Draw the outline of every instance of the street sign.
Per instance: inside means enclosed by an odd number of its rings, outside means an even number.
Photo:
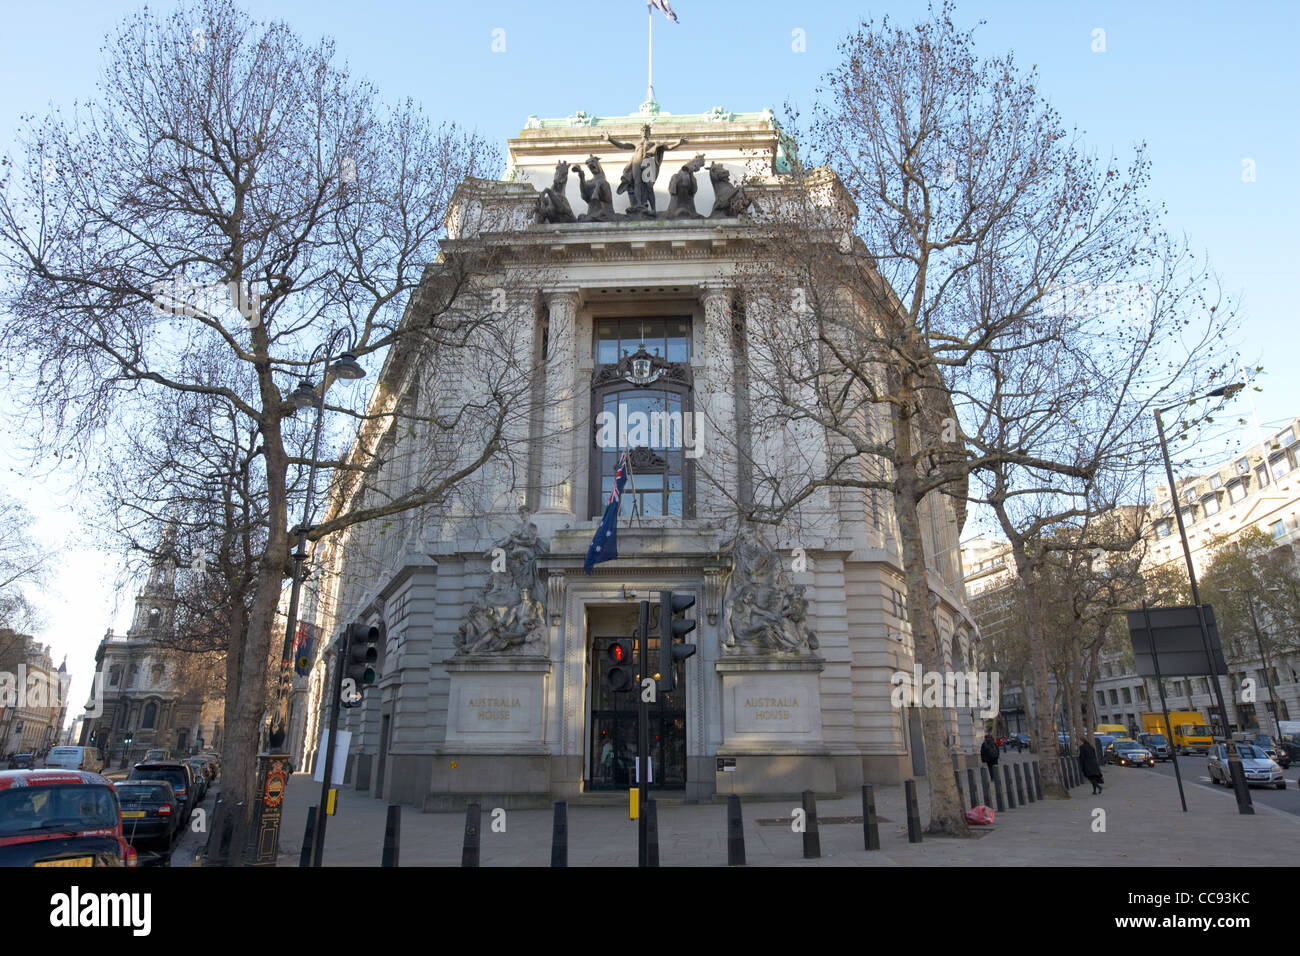
[[[1150,619],[1149,633],[1141,609],[1127,611],[1126,615],[1134,652],[1134,664],[1140,677],[1200,676],[1229,673],[1222,651],[1212,605],[1202,605],[1210,640],[1212,660],[1206,656],[1196,606],[1184,606],[1146,609]],[[1158,656],[1158,670],[1152,653]]]
[[[351,735],[351,731],[338,731],[338,739],[333,762],[330,785],[335,787],[342,786],[345,766]],[[315,782],[324,782],[324,768],[329,736],[329,730],[323,730],[316,761],[314,776]]]

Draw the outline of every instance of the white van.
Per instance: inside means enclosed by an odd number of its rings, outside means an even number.
[[[99,773],[103,770],[105,762],[102,753],[97,747],[87,746],[59,746],[51,749],[46,757],[45,764],[46,768],[58,768],[82,770]]]

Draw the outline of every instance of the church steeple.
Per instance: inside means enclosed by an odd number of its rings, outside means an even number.
[[[134,617],[128,636],[162,631],[171,627],[173,610],[175,603],[175,577],[177,566],[173,553],[176,539],[176,528],[174,520],[169,520],[162,537],[159,548],[151,562],[147,583],[136,599]]]

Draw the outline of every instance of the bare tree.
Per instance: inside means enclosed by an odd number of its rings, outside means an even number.
[[[42,626],[39,613],[23,588],[42,586],[48,579],[48,570],[56,552],[48,545],[35,539],[32,534],[33,519],[27,508],[19,502],[7,496],[0,496],[0,627],[30,634]],[[0,669],[12,669],[0,664]]]
[[[1096,513],[1107,492],[1134,486],[1139,468],[1118,465],[1134,450],[1150,452],[1141,414],[1157,400],[1222,374],[1208,347],[1229,324],[1216,309],[1212,276],[1182,268],[1186,257],[1162,237],[1155,208],[1143,196],[1149,165],[1140,150],[1127,166],[1095,157],[1068,136],[1059,119],[1012,57],[977,59],[972,33],[955,27],[948,3],[913,28],[866,24],[843,45],[843,64],[828,76],[807,139],[838,177],[799,166],[765,222],[784,269],[750,277],[759,291],[745,316],[755,330],[748,359],[752,448],[738,450],[755,476],[753,502],[737,494],[737,509],[750,520],[784,521],[805,502],[833,487],[887,495],[897,527],[917,661],[925,669],[942,669],[948,656],[930,612],[930,567],[945,567],[943,535],[925,531],[946,497],[960,525],[967,501],[991,501],[988,489],[969,490],[973,475],[1003,474],[1008,492],[1036,502],[1035,489],[1053,502],[1034,505],[1031,537],[1069,516]],[[1165,280],[1143,320],[1119,326],[1111,312],[1084,311],[1064,290],[1152,277]],[[964,815],[953,782],[942,772],[931,777],[931,831],[965,833]],[[798,463],[769,453],[769,445],[811,426],[830,438]],[[925,751],[941,767],[952,754],[945,714],[922,711]],[[1039,718],[1049,720],[1048,757],[1054,747],[1041,648],[1034,663]],[[1176,338],[1174,322],[1196,319],[1190,343]]]
[[[340,465],[305,454],[315,417],[300,414],[286,396],[303,378],[322,390],[330,417],[349,416],[380,437],[406,412],[381,394],[359,407],[363,395],[330,387],[337,377],[312,364],[313,349],[344,329],[352,357],[370,365],[423,350],[454,347],[504,321],[493,292],[467,282],[478,270],[474,245],[461,243],[455,256],[439,256],[456,184],[496,166],[498,158],[480,139],[451,126],[433,127],[410,102],[384,108],[373,88],[335,64],[332,40],[307,45],[282,23],[258,23],[224,0],[210,0],[161,19],[148,10],[132,17],[109,39],[100,98],[66,116],[54,114],[25,130],[23,162],[9,166],[0,201],[0,242],[10,320],[2,336],[14,380],[28,395],[35,422],[60,446],[139,426],[180,396],[204,395],[235,414],[242,442],[255,433],[264,529],[255,543],[241,658],[227,685],[234,700],[225,756],[227,800],[252,805],[253,762],[267,701],[265,661],[273,655],[273,624],[290,560],[293,497],[305,469]],[[460,468],[436,470],[400,498],[338,513],[316,536],[440,501],[454,484],[496,456],[500,448],[490,429],[457,436],[482,443]],[[518,413],[527,385],[490,392],[485,420],[501,422]],[[346,468],[364,471],[378,467],[378,454],[350,460]],[[437,261],[437,281],[424,281],[427,265]]]

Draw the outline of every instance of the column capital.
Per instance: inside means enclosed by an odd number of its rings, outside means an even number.
[[[737,290],[737,286],[721,283],[710,283],[700,285],[700,298],[706,308],[730,308],[732,300]]]
[[[553,308],[557,306],[564,307],[576,310],[578,302],[578,293],[576,289],[561,288],[542,290],[543,300],[548,308]]]

